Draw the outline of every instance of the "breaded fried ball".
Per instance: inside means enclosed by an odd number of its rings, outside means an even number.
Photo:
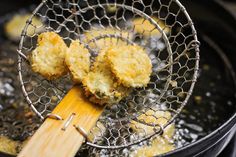
[[[72,41],[69,48],[68,48],[65,59],[67,67],[68,67],[71,74],[74,82],[77,83],[81,83],[83,78],[88,74],[90,67],[90,55],[89,51],[85,48],[83,44],[81,44],[79,40],[74,40],[76,41]]]
[[[68,48],[61,37],[57,34],[53,32],[43,32],[45,33],[41,33],[38,37],[38,44],[36,48],[32,52],[32,53],[30,57],[31,65],[33,71],[40,74],[44,77],[49,80],[55,79],[60,77],[67,73],[68,70],[65,63],[65,55]]]
[[[151,125],[146,125],[137,121],[131,121],[130,126],[134,132],[140,133],[142,135],[150,135],[154,133],[154,126],[149,126],[152,125],[157,125],[157,124],[163,127],[171,118],[171,113],[167,111],[155,111],[150,109],[136,118],[140,121],[142,121],[146,123]],[[173,137],[175,130],[174,122],[166,127],[162,136],[163,136],[168,139],[170,139]]]
[[[155,36],[160,36],[161,34],[161,32],[156,28],[154,27],[156,26],[151,23],[146,19],[139,17],[141,18],[135,18],[132,22],[134,27],[134,31],[139,34],[143,35],[144,37]],[[166,34],[170,32],[170,28],[166,27],[165,26],[164,22],[159,20],[157,17],[151,17],[153,20],[157,22],[157,24],[162,28],[160,29],[165,29],[163,30]]]
[[[152,70],[152,64],[150,59],[145,51],[142,47],[135,45],[122,45],[124,46],[120,46],[110,47],[107,51],[105,58],[106,58],[108,63],[110,64],[112,71],[118,79],[120,83],[127,87],[141,87],[145,86],[149,83]]]
[[[115,103],[119,101],[125,96],[129,93],[129,89],[120,85],[116,82],[116,78],[113,75],[110,68],[109,64],[103,60],[106,52],[106,50],[102,50],[98,55],[93,66],[92,71],[91,70],[85,78],[84,78],[82,82],[86,92],[86,96],[90,98],[88,99],[93,102],[101,105],[106,104],[111,104]]]
[[[103,35],[107,35],[109,34],[122,36],[124,38],[131,40],[132,38],[132,34],[130,32],[123,30],[121,31],[117,29],[109,27],[105,28],[94,28],[90,30],[91,31],[85,33],[85,42],[89,42],[90,40],[95,39],[95,38]],[[89,45],[90,48],[95,49],[103,49],[104,47],[108,47],[112,45],[117,45],[115,46],[123,45],[127,45],[127,42],[121,39],[117,40],[117,38],[113,38],[105,37],[99,39],[94,42],[90,42]]]
[[[16,41],[20,39],[21,35],[21,33],[26,24],[26,21],[33,15],[29,14],[24,14],[22,15],[17,15],[13,16],[13,17],[10,21],[6,23],[5,28],[5,32],[8,38],[9,38],[14,41]],[[38,18],[37,17],[33,17],[32,22],[28,27],[26,35],[27,34],[29,36],[33,35],[35,33],[41,32],[43,29],[43,25],[42,21]],[[38,28],[36,28],[32,26],[36,26]]]

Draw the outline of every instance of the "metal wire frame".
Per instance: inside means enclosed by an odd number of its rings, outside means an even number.
[[[169,68],[170,73],[172,74],[173,66],[182,56],[186,55],[187,51],[192,50],[195,52],[195,56],[194,60],[195,60],[194,72],[191,79],[191,84],[184,99],[181,103],[180,107],[176,110],[169,108],[172,113],[173,113],[171,118],[165,125],[161,126],[162,125],[157,125],[157,131],[153,132],[153,134],[148,135],[135,141],[136,142],[125,143],[118,145],[102,145],[97,143],[87,142],[87,144],[93,147],[101,149],[118,149],[128,147],[139,143],[149,139],[154,136],[162,133],[165,128],[174,121],[174,120],[182,110],[186,104],[193,90],[198,75],[199,61],[200,58],[199,53],[199,43],[197,38],[197,34],[192,21],[189,15],[183,5],[177,0],[170,0],[170,2],[174,2],[179,6],[180,10],[184,14],[188,21],[188,25],[190,26],[193,39],[191,42],[189,42],[183,52],[177,57],[173,59],[172,57],[173,55],[169,39],[166,34],[156,21],[152,19],[149,15],[131,6],[125,5],[123,2],[122,4],[116,3],[110,3],[100,4],[90,6],[83,8],[78,7],[77,11],[73,10],[71,16],[66,17],[71,20],[76,16],[76,23],[78,24],[77,16],[81,16],[81,12],[85,12],[93,7],[103,7],[107,6],[112,5],[126,9],[137,14],[147,20],[162,34],[162,38],[164,41],[168,52],[170,56],[169,58],[169,64],[167,64],[161,69],[158,70],[160,71],[165,68]],[[33,11],[32,15],[27,22],[25,27],[22,33],[18,51],[19,56],[18,59],[18,64],[19,76],[23,93],[27,101],[34,112],[42,119],[44,119],[44,115],[36,108],[29,95],[29,93],[26,89],[25,85],[25,81],[22,75],[23,75],[22,62],[28,62],[27,57],[23,51],[25,39],[27,35],[27,29],[31,24],[32,20],[38,13],[43,6],[47,4],[51,0],[43,0],[41,4]],[[171,81],[172,77],[168,77],[164,88],[157,101],[158,103],[162,98],[168,91],[169,86],[170,86],[169,82]],[[118,122],[130,120],[134,120],[139,114],[135,114],[127,118],[114,119],[112,122]],[[94,42],[99,38],[112,37],[112,34],[109,34],[106,36],[95,37]],[[57,90],[54,90],[54,94],[58,97],[59,101],[64,95],[56,94]],[[59,32],[61,27],[63,27],[66,21],[65,21],[54,31]],[[63,89],[55,87],[64,93]],[[54,86],[54,84],[48,81],[48,83]],[[77,5],[77,3],[73,2],[73,5]],[[138,2],[143,3],[143,1],[135,1]],[[71,3],[69,0],[67,3]],[[140,113],[145,113],[144,111]],[[103,119],[100,120],[103,121]]]

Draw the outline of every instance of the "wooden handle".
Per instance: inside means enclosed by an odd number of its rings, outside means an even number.
[[[73,157],[76,153],[80,147],[84,140],[84,137],[75,128],[75,126],[79,126],[84,129],[88,134],[90,130],[95,124],[101,114],[103,110],[103,107],[95,105],[90,102],[83,96],[81,88],[74,86],[57,106],[52,113],[58,115],[64,119],[62,120],[58,120],[47,118],[45,121],[33,136],[20,153],[17,157]]]

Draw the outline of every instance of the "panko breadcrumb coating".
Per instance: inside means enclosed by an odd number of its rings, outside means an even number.
[[[50,80],[58,78],[67,73],[68,70],[65,63],[65,55],[68,48],[61,37],[57,34],[53,32],[43,32],[45,33],[41,33],[38,37],[38,45],[35,50],[33,50],[31,55],[30,57],[32,70],[37,73],[41,74],[43,76],[47,79]]]
[[[145,86],[149,83],[152,70],[152,64],[150,59],[147,54],[142,47],[135,45],[122,45],[124,46],[119,46],[111,47],[107,50],[106,57],[108,63],[110,64],[112,71],[118,79],[120,83],[127,87],[141,87]]]
[[[21,33],[26,24],[26,21],[30,18],[31,14],[25,14],[23,15],[15,15],[10,21],[6,23],[5,28],[5,32],[9,39],[16,41],[20,39],[21,35]],[[43,29],[43,25],[42,21],[38,18],[37,17],[33,17],[31,25],[30,24],[27,30],[27,35],[31,36],[32,35],[35,33],[41,32]],[[32,26],[36,26],[38,28],[36,28]]]
[[[101,50],[96,59],[92,69],[88,74],[83,80],[82,82],[84,86],[86,93],[85,93],[88,98],[89,96],[89,100],[93,102],[101,105],[106,104],[110,104],[115,103],[119,101],[125,96],[129,93],[129,89],[120,85],[116,82],[116,78],[113,75],[110,68],[108,63],[104,61],[106,51],[106,47],[105,50]]]
[[[85,42],[88,42],[93,39],[102,35],[118,35],[123,37],[123,38],[131,40],[132,38],[132,34],[130,32],[123,30],[122,31],[114,28],[108,27],[106,28],[94,28],[85,33]],[[103,49],[104,47],[108,47],[112,45],[117,45],[115,46],[123,45],[127,45],[127,42],[121,39],[117,40],[117,38],[113,38],[105,37],[99,39],[94,42],[90,42],[89,45],[90,48],[95,49]]]
[[[89,51],[85,48],[83,44],[81,44],[79,40],[74,40],[76,41],[72,41],[69,48],[68,48],[65,59],[67,67],[68,67],[70,72],[72,75],[73,81],[76,83],[81,83],[82,79],[88,74],[90,67],[90,55]]]
[[[167,125],[168,119],[169,121],[171,117],[171,113],[167,111],[155,111],[150,109],[136,118],[140,121],[146,122],[145,123],[153,125],[157,125],[157,124],[163,127],[166,123]],[[133,120],[134,121],[131,121],[130,125],[134,132],[141,133],[139,134],[146,135],[150,135],[154,133],[154,127],[147,125],[144,124]],[[165,129],[163,135],[165,138],[169,139],[172,137],[173,137],[175,129],[174,124],[169,124]]]
[[[146,19],[139,17],[141,18],[135,18],[132,22],[132,23],[134,27],[134,31],[139,34],[143,35],[144,37],[155,36],[160,36],[161,34],[161,32],[156,28],[154,27],[156,26],[151,23]],[[170,32],[170,28],[169,27],[165,27],[165,26],[164,22],[160,20],[156,17],[151,17],[153,20],[157,22],[157,23],[163,30],[166,34]]]

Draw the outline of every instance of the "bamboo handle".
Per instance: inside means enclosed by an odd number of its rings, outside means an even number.
[[[33,136],[20,153],[17,157],[73,157],[76,153],[80,147],[84,140],[84,138],[81,133],[79,133],[75,126],[79,126],[85,130],[88,133],[95,124],[101,114],[103,110],[103,107],[97,106],[88,101],[83,95],[80,87],[74,86],[68,93],[64,98],[57,106],[52,113],[58,115],[64,119],[62,120],[58,120],[47,118],[45,121]]]

